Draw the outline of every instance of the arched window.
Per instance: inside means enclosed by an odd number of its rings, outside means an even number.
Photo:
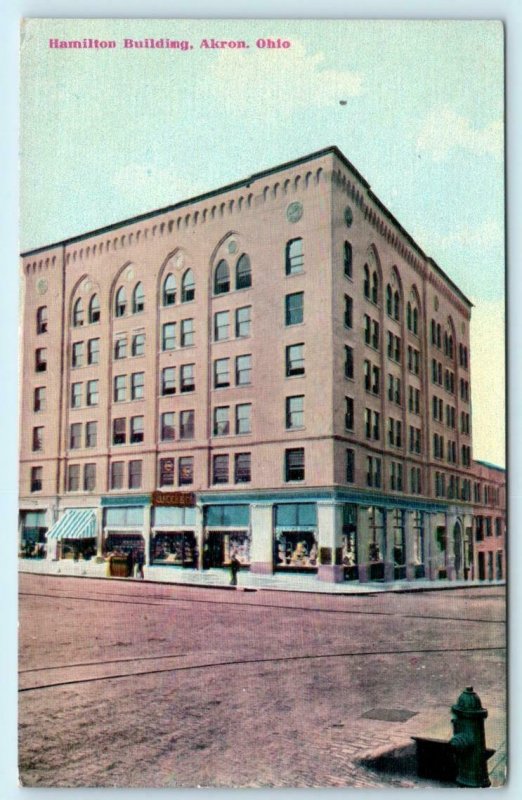
[[[126,295],[124,287],[120,287],[116,293],[115,304],[115,317],[124,317],[126,310]]]
[[[407,328],[410,332],[412,329],[412,307],[410,302],[408,302],[407,305],[407,311],[406,315],[407,321]]]
[[[89,323],[95,323],[100,321],[100,305],[98,297],[95,293],[91,298],[89,304],[89,309],[88,313],[89,317]]]
[[[162,301],[162,306],[167,306],[174,305],[176,301],[176,281],[174,275],[170,272],[166,277],[163,284]]]
[[[449,334],[448,341],[448,353],[449,357],[453,359],[454,355],[454,350],[453,337]]]
[[[48,328],[48,311],[47,306],[43,306],[38,308],[37,313],[37,334],[41,334],[47,332]]]
[[[80,297],[75,303],[73,309],[73,318],[72,322],[74,327],[78,327],[83,325],[84,318],[83,315],[83,303]]]
[[[373,303],[378,304],[378,276],[375,270],[372,275],[372,287],[371,298]]]
[[[441,325],[437,324],[436,330],[436,334],[437,346],[440,350],[442,346],[441,331]]]
[[[229,292],[230,290],[230,276],[228,264],[225,260],[221,260],[216,267],[214,279],[214,294],[217,295]]]
[[[364,296],[370,300],[370,274],[368,264],[364,264]]]
[[[144,311],[145,305],[145,298],[144,293],[143,286],[140,281],[136,286],[133,293],[133,313],[138,313]]]
[[[386,310],[387,314],[391,317],[393,312],[392,293],[392,289],[390,284],[387,284],[386,291]]]
[[[399,321],[400,317],[400,294],[398,290],[396,290],[394,294],[394,319],[398,321]]]
[[[418,311],[417,307],[413,307],[412,327],[413,333],[418,336]]]
[[[446,331],[444,334],[444,353],[446,356],[449,355],[449,344],[448,335]]]
[[[304,264],[303,241],[300,237],[287,242],[285,250],[285,275],[292,275],[303,271]]]
[[[344,275],[351,278],[352,276],[352,247],[350,242],[344,241],[343,261],[344,263]]]
[[[251,264],[248,255],[242,254],[237,263],[236,268],[236,289],[242,289],[251,287],[252,283]]]
[[[436,343],[436,324],[434,319],[432,319],[431,322],[431,342],[434,346]]]
[[[185,273],[182,280],[181,302],[187,302],[191,301],[195,299],[195,285],[193,273],[191,269],[188,269]]]

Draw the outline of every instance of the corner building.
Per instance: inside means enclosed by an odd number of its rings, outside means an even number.
[[[142,549],[147,569],[194,567],[204,569],[228,565],[232,551],[253,572],[311,572],[324,582],[473,578],[472,452],[469,359],[470,301],[422,250],[372,192],[369,185],[337,148],[331,147],[193,199],[23,254],[24,319],[20,489],[20,550],[26,557],[37,552],[49,559],[101,555],[114,550]]]

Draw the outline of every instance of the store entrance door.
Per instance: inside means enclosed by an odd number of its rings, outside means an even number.
[[[206,562],[205,567],[207,568],[222,567],[224,562],[224,538],[221,532],[209,532],[206,544]]]

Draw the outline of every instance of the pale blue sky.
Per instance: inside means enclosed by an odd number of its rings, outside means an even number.
[[[474,363],[475,456],[503,463],[503,426],[486,431],[492,410],[497,421],[503,414],[502,378],[495,398],[487,390],[490,361],[496,362],[503,346],[504,248],[503,121],[503,29],[499,22],[328,21],[36,20],[25,25],[22,52],[22,129],[21,133],[22,249],[33,248],[193,196],[276,164],[336,143],[402,224],[477,305],[477,319],[489,320],[486,331],[476,328],[482,358]],[[194,50],[124,50],[121,44],[124,37],[188,39]],[[116,39],[119,48],[108,50],[49,50],[49,37]],[[246,39],[251,48],[244,51],[200,50],[201,38]],[[293,44],[288,50],[256,49],[257,37],[288,38]]]

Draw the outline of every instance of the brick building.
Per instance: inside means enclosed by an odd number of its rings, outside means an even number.
[[[481,461],[474,461],[474,479],[473,483],[474,515],[474,577],[479,580],[504,580],[506,576],[506,544],[505,540],[506,524],[506,497],[505,470],[497,466]]]
[[[45,549],[48,558],[142,548],[148,569],[159,565],[217,567],[227,564],[233,551],[253,572],[310,571],[326,581],[461,578],[471,575],[474,513],[469,358],[470,301],[410,237],[339,150],[332,147],[254,175],[208,194],[23,254],[23,374],[20,477],[20,548],[26,555]]]

